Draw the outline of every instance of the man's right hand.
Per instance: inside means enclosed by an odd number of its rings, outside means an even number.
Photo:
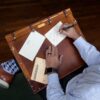
[[[67,35],[69,38],[72,38],[74,40],[78,39],[81,35],[80,33],[78,33],[78,31],[77,31],[77,26],[76,25],[68,29],[66,29],[67,27],[71,25],[66,23],[66,24],[63,24],[61,27],[60,30],[59,30],[61,34],[64,34]],[[65,29],[66,29],[66,30]]]

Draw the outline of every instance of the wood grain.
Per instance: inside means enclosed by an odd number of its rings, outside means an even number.
[[[11,53],[7,44],[4,37],[5,37],[6,34],[13,32],[26,26],[32,24],[32,23],[44,18],[50,15],[60,11],[66,8],[71,8],[75,17],[78,21],[81,28],[87,40],[92,43],[99,49],[100,49],[100,34],[99,36],[100,30],[100,0],[77,0],[77,2],[74,0],[37,0],[39,1],[35,0],[0,0],[0,62],[4,61],[8,59],[12,58],[12,53]]]

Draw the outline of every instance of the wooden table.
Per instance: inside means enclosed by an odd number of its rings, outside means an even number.
[[[44,88],[46,87],[46,85],[33,81],[30,79],[31,77],[33,67],[34,63],[34,60],[33,62],[19,55],[18,53],[26,39],[30,32],[34,30],[34,29],[38,31],[39,32],[44,35],[47,32],[58,22],[61,21],[64,23],[73,23],[75,20],[70,9],[66,9],[66,10],[60,12],[42,20],[35,23],[13,33],[6,35],[6,39],[11,50],[19,65],[23,72],[33,91],[33,93],[36,93],[40,91]],[[83,61],[80,56],[76,48],[74,47],[73,42],[71,39],[67,38],[61,42],[57,47],[58,47],[59,53],[64,55],[63,60],[63,61],[60,68],[59,69],[59,74],[60,78],[63,78],[72,72],[76,70],[82,66],[84,62]],[[37,55],[38,57],[45,58],[45,52],[49,45],[51,45],[51,43],[46,39],[39,51]],[[79,27],[77,23],[77,25],[78,31],[81,32],[80,28]]]

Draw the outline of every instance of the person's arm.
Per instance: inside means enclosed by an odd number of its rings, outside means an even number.
[[[60,65],[62,58],[62,56],[59,57],[58,50],[57,48],[52,46],[53,47],[50,46],[46,52],[46,62],[47,70],[48,78],[47,93],[47,100],[66,100],[65,97],[66,97],[61,87],[59,80],[58,73],[57,75],[57,70]],[[49,72],[48,71],[49,69],[53,69],[53,71]]]
[[[67,91],[65,94],[64,91],[63,91],[59,81],[59,78],[57,73],[51,73],[53,74],[49,74],[48,79],[47,92],[47,100],[85,100],[80,97],[78,96],[80,95],[75,96],[77,95],[73,95]]]
[[[57,73],[53,73],[49,75],[48,78],[47,92],[47,100],[66,100],[66,96],[62,89],[61,84],[60,86],[59,78]]]
[[[81,33],[79,33],[77,26],[76,24],[75,26],[70,28],[71,29],[63,30],[67,28],[65,27],[68,27],[68,24],[65,24],[61,26],[63,27],[60,28],[60,33],[65,34],[70,38],[72,38],[74,41],[75,39],[74,44],[78,50],[81,56],[85,62],[89,65],[100,64],[100,52],[92,45],[85,40],[81,35]]]
[[[46,66],[47,68],[46,73],[48,74],[48,78],[47,93],[47,100],[82,100],[82,99],[75,95],[75,96],[70,93],[66,92],[65,94],[60,84],[58,74],[58,70],[57,70],[60,65],[60,64],[62,60],[62,56],[59,57],[58,50],[56,47],[49,47],[47,51],[46,52]]]
[[[83,37],[80,37],[74,41],[74,44],[78,50],[81,56],[85,62],[89,65],[100,64],[100,53],[96,48],[96,47],[92,45],[85,40],[84,39]]]

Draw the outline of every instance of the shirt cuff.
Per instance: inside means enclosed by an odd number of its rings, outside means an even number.
[[[52,84],[57,83],[55,84],[59,83],[59,78],[57,73],[52,73],[48,75],[48,84]]]
[[[88,43],[81,35],[79,38],[75,40],[73,44],[75,45],[77,49],[81,50],[83,47],[87,48],[88,47]]]

